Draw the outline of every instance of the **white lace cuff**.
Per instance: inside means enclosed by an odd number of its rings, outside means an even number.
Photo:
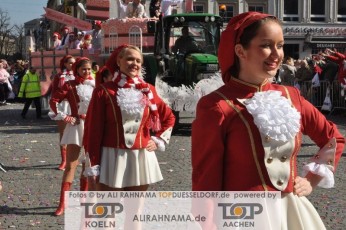
[[[307,176],[305,175],[309,172],[320,176],[324,178],[319,182],[318,186],[324,188],[330,188],[334,187],[334,175],[332,171],[328,165],[322,164],[318,164],[314,162],[312,162],[303,166],[303,176]]]
[[[156,150],[161,151],[163,151],[161,152],[165,151],[165,143],[162,139],[155,136],[151,136],[151,138],[155,143],[156,144],[158,149]]]
[[[48,114],[48,116],[53,120],[57,120],[55,121],[62,120],[67,116],[67,115],[61,112],[59,112],[56,114],[53,112],[51,110]]]
[[[83,171],[83,176],[87,177],[90,176],[99,176],[100,172],[100,165],[93,165],[95,166],[85,168],[84,173]]]

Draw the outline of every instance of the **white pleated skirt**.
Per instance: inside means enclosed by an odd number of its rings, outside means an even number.
[[[64,130],[63,136],[61,140],[61,145],[75,144],[81,147],[82,147],[82,144],[84,132],[84,120],[82,119],[80,119],[80,124],[76,125],[67,124]]]
[[[118,149],[106,147],[103,147],[100,168],[100,182],[111,187],[116,188],[120,188],[144,185],[149,184],[155,183],[163,179],[157,158],[155,152],[150,152],[145,149],[130,150],[128,149]]]
[[[281,230],[324,230],[326,229],[318,213],[314,207],[311,203],[305,196],[301,197],[296,196],[292,193],[282,193],[282,220],[281,224],[282,224]]]

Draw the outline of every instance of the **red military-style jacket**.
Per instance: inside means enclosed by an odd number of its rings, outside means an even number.
[[[64,84],[66,82],[74,79],[73,72],[71,71],[67,72],[65,69],[64,71],[59,73],[54,76],[52,84],[52,90],[51,94],[53,95],[55,92],[56,91],[61,88]]]
[[[139,117],[131,120],[127,120],[122,117],[122,113],[117,103],[117,98],[118,86],[115,82],[111,81],[105,83],[94,90],[86,117],[85,128],[83,143],[85,150],[89,155],[91,166],[98,165],[100,164],[102,147],[118,148],[123,149],[138,149],[145,148],[148,142],[151,138],[151,132],[148,127],[149,118],[150,114],[150,110],[148,106],[145,107],[143,114]],[[160,137],[167,145],[175,122],[175,118],[171,110],[162,100],[158,95],[154,87],[150,85],[158,111],[161,124],[161,130],[155,133],[155,137]]]
[[[326,120],[325,116],[299,94],[298,90],[292,87],[272,84],[266,81],[261,85],[257,86],[232,78],[229,82],[217,90],[201,98],[197,106],[196,117],[192,125],[192,189],[196,191],[274,191],[293,192],[294,178],[298,175],[297,162],[297,156],[299,152],[303,134],[308,136],[321,148],[325,146],[332,140],[336,140],[334,148],[335,155],[331,156],[323,162],[335,168],[341,156],[344,147],[345,139],[338,131],[336,125]],[[255,124],[254,119],[239,99],[252,98],[256,92],[268,91],[273,90],[282,92],[282,96],[288,98],[301,115],[300,122],[300,130],[293,140],[293,148],[285,155],[280,155],[280,151],[276,154],[280,156],[279,159],[265,158],[265,146],[270,148],[271,140],[264,140]],[[269,175],[268,168],[271,162],[276,162],[280,172],[280,164],[288,169],[285,181],[280,179],[280,173]]]
[[[78,113],[80,100],[76,87],[80,84],[84,84],[83,81],[80,81],[76,79],[75,79],[65,83],[61,88],[55,91],[50,100],[50,106],[52,110],[56,115],[57,113],[57,104],[61,102],[66,99],[68,101],[71,108],[71,116],[77,118],[81,117],[78,115],[83,115]],[[95,83],[92,77],[88,77],[85,82],[90,82],[93,87],[94,87]]]

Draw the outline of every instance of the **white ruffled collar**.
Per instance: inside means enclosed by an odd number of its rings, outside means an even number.
[[[78,95],[80,100],[79,105],[79,114],[85,114],[87,111],[88,106],[91,100],[93,89],[94,91],[94,87],[93,80],[87,80],[82,84],[80,84],[76,86],[77,93]]]
[[[269,91],[260,92],[256,92],[252,98],[244,100],[239,99],[245,105],[247,110],[254,117],[254,122],[260,131],[263,135],[268,136],[272,139],[277,141],[281,141],[285,142],[293,139],[300,130],[300,114],[296,108],[292,107],[291,102],[286,98],[282,96],[280,91],[269,90]]]
[[[147,103],[146,98],[141,91],[136,89],[130,88],[118,88],[117,94],[116,99],[117,97],[117,102],[121,110],[129,114],[141,114]]]
[[[71,80],[75,79],[72,69],[71,71],[66,71],[68,70],[64,69],[60,77],[62,77],[67,78]]]

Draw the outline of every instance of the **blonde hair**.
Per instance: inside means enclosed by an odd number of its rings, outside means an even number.
[[[140,54],[141,58],[141,64],[143,64],[143,55],[141,51],[137,46],[129,45],[128,46],[124,48],[119,52],[118,56],[118,60],[124,57],[126,51],[130,49],[137,51]]]

